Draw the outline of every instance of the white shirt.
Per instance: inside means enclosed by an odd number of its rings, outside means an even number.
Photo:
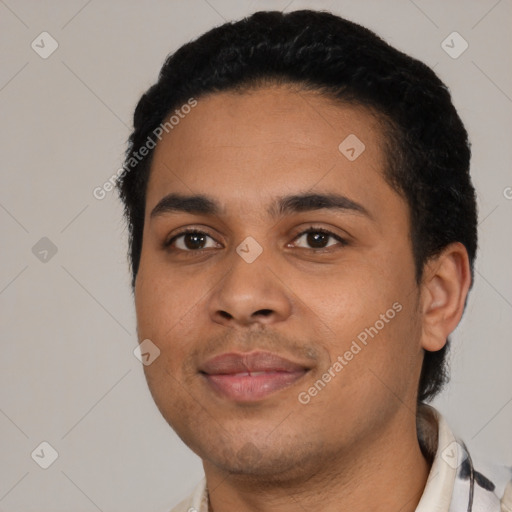
[[[415,512],[512,512],[512,467],[491,465],[480,461],[472,460],[462,441],[456,438],[441,414],[431,406],[423,404],[419,407],[417,425],[419,443],[424,453],[433,460],[430,472],[421,498]],[[204,477],[189,497],[173,508],[170,512],[208,512],[208,498],[206,481]]]

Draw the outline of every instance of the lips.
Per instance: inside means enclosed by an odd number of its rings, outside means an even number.
[[[253,352],[251,353],[228,353],[217,356],[207,361],[200,369],[202,375],[215,392],[226,398],[240,402],[252,402],[264,399],[269,395],[292,385],[306,374],[310,369],[306,366],[269,352]]]

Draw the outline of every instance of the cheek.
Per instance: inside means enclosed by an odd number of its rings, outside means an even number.
[[[135,289],[135,304],[139,338],[148,338],[162,341],[175,331],[180,331],[187,324],[187,320],[193,314],[201,295],[201,291],[189,280],[185,283],[183,277],[170,272],[168,268],[155,258],[142,258]]]
[[[144,270],[137,282],[135,294],[135,301],[137,317],[137,328],[139,340],[149,339],[159,348],[160,354],[151,364],[143,367],[149,388],[157,405],[165,418],[169,419],[169,410],[177,411],[181,404],[186,402],[186,396],[182,396],[187,385],[184,380],[182,369],[183,362],[187,357],[194,340],[198,339],[198,334],[194,331],[196,324],[193,320],[197,315],[196,305],[199,297],[192,293],[190,287],[178,287],[172,286],[169,278],[157,278],[158,268],[154,265],[151,269],[154,279]],[[182,413],[178,410],[177,415]]]
[[[329,328],[329,341],[323,340],[329,355],[331,365],[341,357],[345,378],[338,380],[339,385],[363,388],[369,391],[375,386],[385,389],[386,385],[402,394],[414,383],[422,355],[420,344],[421,326],[419,314],[416,308],[417,294],[412,266],[392,265],[381,258],[377,263],[357,262],[347,267],[350,271],[341,270],[333,275],[320,290],[318,286],[310,288],[310,304],[312,311],[321,312],[321,319]],[[316,292],[311,295],[312,288]]]
[[[343,266],[338,269],[331,268],[321,276],[316,275],[294,279],[299,284],[294,290],[301,299],[330,329],[335,338],[346,339],[357,334],[374,325],[377,321],[381,322],[380,316],[390,310],[388,316],[394,318],[395,311],[391,308],[395,302],[402,300],[405,286],[400,280],[382,271],[386,266],[384,262],[378,265],[355,259],[352,261],[344,261]]]
[[[197,305],[202,293],[194,294],[194,287],[184,285],[166,273],[164,268],[147,260],[141,266],[135,287],[135,303],[137,318],[137,328],[139,340],[150,339],[160,350],[159,356],[149,365],[143,367],[149,389],[157,406],[166,420],[173,426],[193,414],[190,405],[190,396],[187,390],[190,385],[182,371],[183,363],[189,354],[190,348],[197,339],[196,324],[193,320],[197,315]]]

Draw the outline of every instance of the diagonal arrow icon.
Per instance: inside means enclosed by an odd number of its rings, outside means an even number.
[[[31,453],[31,458],[37,463],[40,468],[45,469],[49,468],[57,459],[60,455],[58,453],[52,445],[46,441],[42,441]]]
[[[460,33],[454,31],[447,36],[441,43],[441,47],[452,59],[456,59],[460,57],[468,48],[469,44]]]
[[[31,48],[43,59],[47,59],[51,55],[58,49],[59,45],[56,39],[47,32],[43,30],[31,43]]]
[[[150,339],[145,339],[134,349],[133,353],[136,358],[146,366],[152,364],[156,358],[160,357],[160,350]]]
[[[236,251],[238,255],[247,263],[251,263],[256,260],[263,251],[263,249],[257,241],[252,237],[248,236],[237,246]]]
[[[42,237],[32,248],[32,253],[43,263],[49,262],[58,251],[57,247],[50,239],[46,237]]]
[[[365,150],[365,146],[363,142],[354,134],[350,134],[339,144],[338,149],[342,155],[350,161],[356,160]]]

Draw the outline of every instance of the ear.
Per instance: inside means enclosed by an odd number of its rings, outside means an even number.
[[[421,289],[422,335],[422,348],[429,351],[438,351],[445,345],[448,337],[458,325],[463,313],[466,299],[471,283],[471,275],[468,254],[463,244],[456,242],[446,247],[440,254],[429,261],[424,267]]]

